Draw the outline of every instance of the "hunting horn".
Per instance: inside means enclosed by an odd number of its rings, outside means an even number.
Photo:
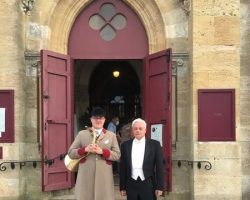
[[[88,153],[81,157],[77,159],[71,159],[68,154],[65,156],[64,161],[65,166],[69,171],[76,172],[78,169],[79,162],[84,158],[85,158],[89,155],[89,151]],[[96,133],[94,129],[93,128],[89,128],[89,130],[92,134],[93,132],[93,138],[92,143],[95,144],[96,142]]]

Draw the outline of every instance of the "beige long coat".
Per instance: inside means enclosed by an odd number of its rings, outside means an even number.
[[[114,133],[104,130],[98,138],[96,143],[103,149],[110,149],[110,156],[106,159],[99,155],[93,154],[89,154],[83,162],[79,164],[75,189],[75,192],[77,200],[114,200],[114,185],[112,167],[112,161],[117,161],[120,157],[120,151],[116,136]],[[85,147],[92,142],[93,138],[93,134],[88,130],[84,130],[79,132],[74,141],[70,147],[68,153],[70,158],[74,159],[80,157],[76,150],[81,147]]]

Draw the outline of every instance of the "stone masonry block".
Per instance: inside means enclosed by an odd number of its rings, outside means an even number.
[[[239,74],[231,72],[232,71],[223,70],[214,72],[213,71],[209,72],[209,87],[214,88],[239,88],[240,84],[239,79]],[[236,102],[237,100],[237,95],[236,97]]]
[[[218,16],[218,15],[222,16],[226,15],[227,16],[239,16],[240,11],[239,6],[239,2],[234,0],[196,0],[192,1],[194,15],[203,15]]]
[[[208,142],[210,143],[204,142],[199,142],[194,146],[195,156],[198,159],[210,158],[211,159],[217,159],[217,158],[225,160],[226,159],[239,159],[240,153],[240,148],[239,144],[235,144],[234,142],[226,142],[228,143],[222,142]]]
[[[239,17],[223,16],[218,16],[220,17],[215,17],[214,22],[215,33],[214,42],[217,45],[235,45],[239,46],[240,40],[240,21]],[[226,35],[225,33],[226,30]]]
[[[242,94],[246,95],[244,96],[246,101],[249,101],[250,97],[249,91],[250,89],[250,76],[245,76],[241,75],[241,86],[240,84],[241,88]]]
[[[194,72],[193,75],[193,88],[207,88],[209,84],[209,73],[207,72],[202,71],[200,72]],[[194,99],[193,104],[197,104],[197,100],[195,100]]]
[[[241,141],[250,142],[250,121],[248,125],[249,126],[243,126],[245,127],[242,126],[240,127]]]
[[[193,24],[193,40],[196,44],[203,45],[213,45],[214,41],[214,17],[212,16],[198,16],[194,19]]]
[[[244,158],[242,161],[242,175],[245,175],[250,176],[250,158]]]
[[[219,199],[215,197],[222,195],[225,196],[236,196],[240,197],[241,195],[241,177],[218,176],[211,176],[208,170],[207,175],[200,176],[198,175],[194,177],[194,181],[195,189],[194,187],[195,192],[195,196],[199,196],[203,197],[202,199]],[[194,198],[196,199],[200,199],[202,198]],[[210,197],[208,198],[203,198],[205,197]],[[229,198],[224,198],[227,199]]]
[[[249,158],[250,152],[250,145],[248,143],[244,142],[242,142],[241,145],[241,154],[242,158]]]
[[[193,63],[193,71],[214,71],[225,70],[225,69],[233,72],[234,73],[239,74],[240,72],[240,62],[237,49],[229,47],[230,48],[224,48],[204,46],[205,47],[196,47],[195,52]]]

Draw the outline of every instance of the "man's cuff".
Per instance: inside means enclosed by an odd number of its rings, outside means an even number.
[[[111,154],[109,149],[103,149],[103,152],[102,157],[106,159],[110,157],[110,153]]]
[[[78,155],[82,156],[86,153],[85,148],[86,147],[82,147],[77,150]]]

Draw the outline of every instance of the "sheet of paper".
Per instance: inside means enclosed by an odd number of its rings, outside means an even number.
[[[151,139],[153,139],[159,141],[162,147],[162,124],[153,124],[155,125],[151,125]]]
[[[1,134],[3,132],[5,132],[5,114],[6,108],[0,108],[0,130]]]

